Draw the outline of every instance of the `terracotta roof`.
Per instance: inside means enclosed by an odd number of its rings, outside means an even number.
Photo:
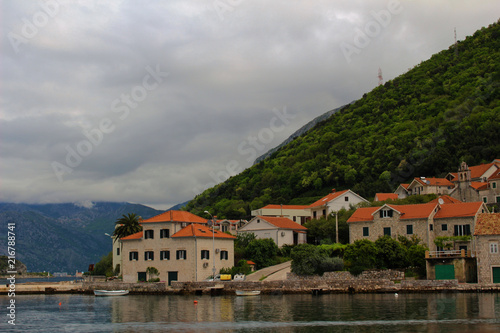
[[[322,206],[333,200],[349,191],[350,190],[342,190],[344,191],[337,192],[333,192],[320,199],[308,206],[310,208],[315,207]]]
[[[420,178],[416,177],[414,180],[418,182],[423,185],[428,186],[453,186],[455,185],[448,180],[449,179],[443,178]]]
[[[476,215],[484,204],[481,202],[462,202],[460,203],[450,204],[446,204],[440,205],[440,209],[433,218],[435,219],[443,218],[462,217],[472,217]]]
[[[406,189],[408,189],[408,188],[410,184],[408,183],[402,183],[399,185]]]
[[[191,224],[172,235],[172,238],[185,237],[198,237],[213,238],[211,237],[217,238],[236,239],[236,237],[220,231],[216,230],[214,235],[211,229],[205,225],[195,224]]]
[[[171,210],[155,216],[145,220],[141,223],[158,222],[180,222],[197,223],[201,223],[205,224],[208,220],[203,218],[186,211]]]
[[[439,203],[439,199],[443,199],[442,200],[445,204],[456,203],[461,203],[463,202],[459,200],[449,196],[450,195],[443,195],[429,202],[430,203]]]
[[[498,165],[498,163],[492,162],[493,163],[482,164],[475,166],[469,166],[469,168],[471,175],[471,179],[479,178],[482,177],[485,172],[490,168],[495,165],[499,166]],[[453,179],[454,181],[458,180],[458,173],[456,172],[454,173],[450,173],[452,174],[454,178]]]
[[[131,234],[131,235],[120,238],[120,240],[130,240],[141,239],[143,236],[143,231],[141,231],[134,234]]]
[[[252,265],[256,265],[253,261],[247,260],[247,264]]]
[[[273,225],[281,229],[306,230],[307,230],[307,228],[295,222],[288,218],[282,217],[257,216],[256,219],[261,219],[268,222]]]
[[[474,235],[500,235],[500,213],[491,213],[493,214],[486,213],[482,213],[484,214],[479,214],[476,222]]]
[[[378,201],[382,201],[389,200],[389,199],[394,200],[398,199],[398,194],[394,193],[376,193],[375,197]]]
[[[298,209],[298,210],[307,208],[310,205],[282,205],[282,208],[285,209]],[[281,205],[271,204],[270,204],[263,207],[260,209],[281,209]]]
[[[433,210],[434,210],[437,204],[431,203],[424,204],[404,205],[389,205],[387,204],[381,207],[370,207],[358,208],[354,213],[346,222],[358,222],[373,221],[375,212],[384,207],[389,207],[401,213],[400,220],[411,219],[421,219],[428,218]]]
[[[488,188],[488,183],[486,182],[472,182],[471,181],[470,186],[477,190],[484,190]]]

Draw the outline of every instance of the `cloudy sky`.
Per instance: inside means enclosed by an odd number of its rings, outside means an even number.
[[[454,27],[459,40],[498,20],[498,1],[378,1],[200,0],[130,1],[6,0],[1,2],[0,123],[0,201],[38,203],[121,201],[141,203],[164,209],[190,199],[206,188],[250,166],[255,158],[281,142],[293,132],[318,115],[359,98],[378,85],[378,69],[382,69],[384,80],[392,79],[454,43]]]

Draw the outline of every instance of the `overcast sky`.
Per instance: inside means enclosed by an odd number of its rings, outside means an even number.
[[[392,79],[454,43],[454,27],[459,41],[499,19],[498,0],[478,1],[318,1],[262,0],[77,1],[55,0],[33,1],[6,0],[1,2],[0,121],[0,201],[38,203],[125,201],[144,204],[163,209],[192,198],[206,188],[252,165],[254,158],[275,146],[316,116],[359,98],[378,85],[378,69],[382,69],[384,81]]]

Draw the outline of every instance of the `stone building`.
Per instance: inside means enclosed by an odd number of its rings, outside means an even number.
[[[222,268],[229,268],[234,266],[234,241],[236,237],[220,231],[209,228],[205,219],[185,211],[168,211],[141,222],[143,228],[141,232],[122,238],[117,242],[121,242],[122,268],[123,282],[130,282],[144,281],[151,278],[147,276],[147,267],[155,267],[159,272],[159,278],[170,285],[172,281],[202,281],[211,275],[214,268],[218,271]]]
[[[462,162],[457,173],[451,173],[446,177],[449,179],[455,184],[455,188],[448,194],[452,197],[465,202],[483,201],[487,204],[496,204],[500,203],[500,163],[494,161],[492,163],[469,167],[465,162]]]
[[[478,283],[500,283],[500,254],[499,250],[500,244],[500,213],[495,213],[493,214],[480,214],[477,220],[474,236],[476,244],[476,249],[478,273]]]
[[[306,243],[307,228],[299,224],[294,222],[288,218],[282,217],[257,216],[252,219],[246,225],[239,229],[238,234],[249,233],[253,233],[257,239],[265,239],[270,238],[276,243],[278,247],[282,247],[284,245],[294,245]]]

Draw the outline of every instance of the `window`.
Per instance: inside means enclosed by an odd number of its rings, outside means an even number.
[[[393,217],[393,211],[391,210],[381,210],[379,211],[380,217],[381,218]]]
[[[187,259],[187,255],[186,250],[177,250],[176,253],[176,259],[179,260],[185,260]]]
[[[347,196],[345,196],[345,202],[348,202],[349,201],[349,197]]]
[[[447,224],[442,224],[441,227],[442,231],[447,231],[448,229],[448,228]]]
[[[412,235],[413,233],[413,225],[407,225],[406,227],[406,231],[407,235]]]
[[[454,236],[460,236],[471,235],[470,225],[455,225],[454,228]]]
[[[144,233],[144,238],[147,239],[154,239],[154,230],[145,230]]]
[[[170,251],[166,250],[162,250],[161,252],[160,250],[160,260],[170,260]]]
[[[497,188],[497,186],[496,182],[492,182],[491,185],[493,189]]]
[[[206,250],[201,250],[201,259],[211,259],[209,258],[210,256],[210,251]]]
[[[494,242],[493,242],[491,243],[490,244],[490,253],[493,254],[498,254],[498,243]]]
[[[221,249],[220,256],[220,260],[228,260],[228,251],[222,250]]]
[[[316,211],[314,211],[313,214],[313,219],[316,219],[317,213],[316,215]]]
[[[152,251],[145,251],[144,260],[146,261],[150,260],[154,260],[154,252]]]
[[[129,252],[129,260],[132,261],[137,261],[138,259],[138,252],[136,251],[131,251],[133,252]]]
[[[433,231],[433,224],[430,224],[429,226],[429,230],[432,231]]]
[[[169,238],[170,237],[169,234],[169,229],[161,229],[160,232],[160,237],[161,239],[165,238]]]
[[[487,203],[488,199],[487,201],[487,197],[483,197],[483,202],[486,203]]]
[[[225,224],[223,225],[222,226],[222,232],[227,232],[229,229],[229,225]]]
[[[389,227],[385,227],[384,226],[383,231],[384,236],[391,236],[391,228]]]
[[[368,237],[369,235],[369,227],[363,227],[363,235],[364,237]]]
[[[500,196],[497,196],[496,199],[496,203],[500,203]]]
[[[120,255],[120,249],[119,246],[116,250],[116,255]]]
[[[323,209],[322,213],[324,217],[325,215],[326,217],[326,209]]]

